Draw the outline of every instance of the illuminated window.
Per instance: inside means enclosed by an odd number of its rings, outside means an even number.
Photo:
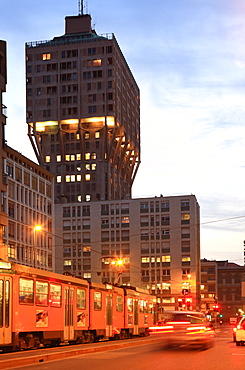
[[[190,214],[181,214],[181,220],[190,220]]]
[[[85,153],[85,160],[89,160],[90,158],[90,153]]]
[[[80,195],[77,196],[77,201],[80,202],[82,202],[82,196]]]
[[[100,138],[100,133],[101,132],[97,131],[95,133],[95,138]]]
[[[101,66],[102,64],[102,60],[100,59],[94,59],[93,62],[93,66]]]
[[[77,177],[77,181],[79,181],[79,183],[82,179],[82,176],[80,175],[75,176]]]
[[[76,175],[71,175],[71,182],[75,182],[76,180]]]
[[[19,303],[22,304],[33,304],[34,288],[34,281],[32,280],[20,278],[19,281]]]
[[[89,139],[90,135],[90,133],[89,132],[85,132],[85,139]]]
[[[133,312],[133,299],[132,298],[128,298],[127,301],[128,312]]]
[[[36,305],[48,306],[48,283],[46,282],[36,281],[36,296],[35,301],[36,299]]]
[[[76,160],[81,160],[81,154],[79,153],[80,154],[76,154]]]
[[[116,311],[118,312],[122,312],[123,310],[123,297],[121,296],[117,296],[116,299]]]
[[[71,264],[71,260],[64,260],[64,264],[63,262],[64,266],[71,266],[72,262]]]
[[[86,174],[85,176],[85,180],[88,181],[90,181],[91,175],[90,174]]]
[[[203,286],[202,284],[200,287],[201,290],[204,290],[205,288],[204,284]]]
[[[49,53],[43,53],[42,56],[42,60],[50,60],[51,58],[51,54]]]
[[[61,180],[61,176],[57,176],[56,180],[57,178],[57,183],[61,183],[62,179]]]
[[[91,199],[91,197],[88,193],[85,198],[87,200],[85,201],[90,201]]]
[[[150,258],[148,257],[141,257],[141,263],[149,263],[150,262]]]
[[[71,155],[70,158],[71,161],[75,161],[75,155]]]
[[[162,256],[162,262],[170,262],[171,260],[171,259],[170,255],[164,255],[166,256]]]
[[[96,159],[96,153],[95,152],[91,154],[91,159]]]
[[[79,140],[80,138],[80,134],[78,132],[76,135],[76,139]]]
[[[94,292],[94,310],[101,310],[102,308],[102,293],[100,292]]]
[[[83,275],[84,280],[85,279],[90,279],[91,277],[91,273],[89,272],[85,273]]]
[[[66,161],[70,161],[70,155],[65,155],[65,159]]]
[[[66,175],[65,180],[66,178],[66,182],[70,182],[71,180],[70,175]]]
[[[86,170],[90,170],[90,164],[86,164],[85,167]]]
[[[50,161],[50,156],[46,156],[45,159],[46,163],[49,163]]]
[[[61,285],[57,284],[50,283],[50,306],[56,307],[60,307],[61,305]]]
[[[167,283],[162,283],[162,290],[170,290],[171,288],[171,284]],[[157,288],[158,286],[160,284],[157,284]]]
[[[59,162],[61,162],[61,155],[57,155],[56,157],[56,161]]]
[[[77,292],[77,308],[84,309],[86,308],[86,296],[85,289],[79,289],[78,287]]]
[[[129,224],[129,217],[128,216],[124,216],[123,218],[122,216],[121,223],[125,224]]]
[[[191,260],[190,256],[183,256],[182,258],[182,262],[187,262],[191,261]]]
[[[93,170],[96,170],[96,164],[94,162],[91,166],[92,171]]]

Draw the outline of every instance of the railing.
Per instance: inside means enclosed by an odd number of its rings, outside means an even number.
[[[114,34],[112,33],[108,33],[99,35],[92,33],[87,33],[89,34],[73,35],[66,35],[55,38],[51,40],[47,40],[28,42],[26,44],[26,48],[38,47],[47,46],[51,46],[74,43],[80,43],[94,41],[99,41],[103,38],[105,38],[109,40],[114,38]]]

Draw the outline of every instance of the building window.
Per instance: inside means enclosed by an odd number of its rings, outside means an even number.
[[[43,53],[42,56],[42,60],[50,60],[51,58],[51,54],[49,53]]]
[[[181,200],[181,209],[182,211],[187,210],[189,210],[189,200]]]
[[[162,256],[162,261],[163,263],[167,262],[167,263],[171,261],[171,256],[169,255],[164,255],[166,256]]]

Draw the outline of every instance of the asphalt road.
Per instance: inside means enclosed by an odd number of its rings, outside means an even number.
[[[213,348],[206,350],[192,349],[184,347],[169,349],[165,349],[161,343],[156,343],[140,345],[124,348],[116,349],[98,353],[90,353],[55,361],[44,362],[36,365],[25,366],[21,367],[21,370],[87,370],[143,370],[157,369],[172,370],[180,370],[184,369],[191,370],[224,370],[228,369],[245,370],[245,346],[237,347],[232,340],[231,328],[226,327],[217,329],[215,344]]]

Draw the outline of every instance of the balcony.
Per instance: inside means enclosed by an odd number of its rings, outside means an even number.
[[[2,115],[6,117],[4,118],[7,118],[7,108],[3,103],[2,106]]]

